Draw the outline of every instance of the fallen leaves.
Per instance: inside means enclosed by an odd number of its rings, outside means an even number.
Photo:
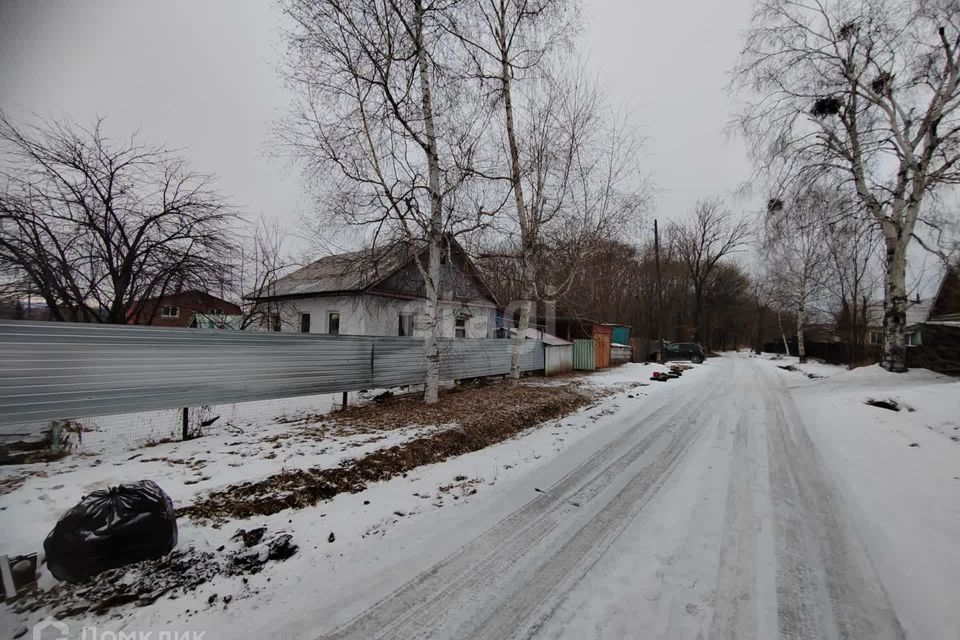
[[[218,523],[231,519],[273,514],[288,508],[305,508],[344,492],[353,493],[361,491],[370,483],[384,481],[418,467],[475,451],[510,438],[537,424],[572,412],[590,402],[594,398],[574,384],[550,386],[523,384],[517,386],[495,385],[457,389],[442,394],[439,402],[426,406],[418,396],[391,397],[378,404],[347,408],[331,418],[339,426],[374,431],[421,425],[454,425],[399,445],[378,450],[357,459],[346,461],[341,467],[283,471],[258,481],[233,485],[211,493],[192,504],[178,510],[178,515]]]

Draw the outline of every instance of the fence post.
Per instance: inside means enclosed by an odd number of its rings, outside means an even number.
[[[55,420],[50,422],[50,449],[51,453],[58,453],[62,448],[62,432],[64,421],[60,420]]]
[[[189,437],[189,409],[185,406],[182,410],[182,440],[187,440]]]

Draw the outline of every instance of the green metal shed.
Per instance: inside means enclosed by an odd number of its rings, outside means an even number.
[[[612,343],[625,345],[629,345],[631,330],[631,326],[612,324],[614,325],[608,325],[612,327]]]
[[[594,339],[580,339],[574,340],[573,353],[573,362],[575,370],[593,370],[596,368],[595,347]]]

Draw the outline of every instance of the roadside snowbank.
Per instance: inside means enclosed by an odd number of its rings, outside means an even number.
[[[960,517],[960,398],[960,381],[921,369],[895,375],[875,365],[846,372],[796,388],[794,397],[820,453],[828,461],[854,518],[871,551],[877,570],[910,638],[945,638],[955,636],[960,625],[956,604],[957,578],[960,574],[960,545],[956,544]],[[868,398],[896,400],[903,408],[898,412],[863,404]],[[784,377],[796,375],[783,371]]]

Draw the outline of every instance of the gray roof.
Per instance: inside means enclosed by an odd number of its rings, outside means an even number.
[[[392,274],[411,259],[412,255],[408,247],[401,245],[392,245],[388,247],[350,252],[324,257],[277,280],[266,294],[262,295],[249,294],[249,298],[266,298],[354,292],[362,291]]]
[[[251,293],[246,295],[245,299],[267,299],[291,297],[305,297],[319,295],[361,293],[382,282],[414,260],[415,255],[426,251],[426,242],[419,241],[413,244],[402,242],[324,257],[287,275],[280,278],[262,294]],[[477,282],[484,293],[494,304],[500,305],[494,294],[472,264],[468,255],[454,238],[448,238],[449,246],[460,253],[469,265],[470,275]]]
[[[571,345],[574,343],[535,328],[527,328],[525,335],[525,339],[538,340],[549,346],[562,346]],[[510,332],[511,336],[516,336],[517,328],[510,328]]]

